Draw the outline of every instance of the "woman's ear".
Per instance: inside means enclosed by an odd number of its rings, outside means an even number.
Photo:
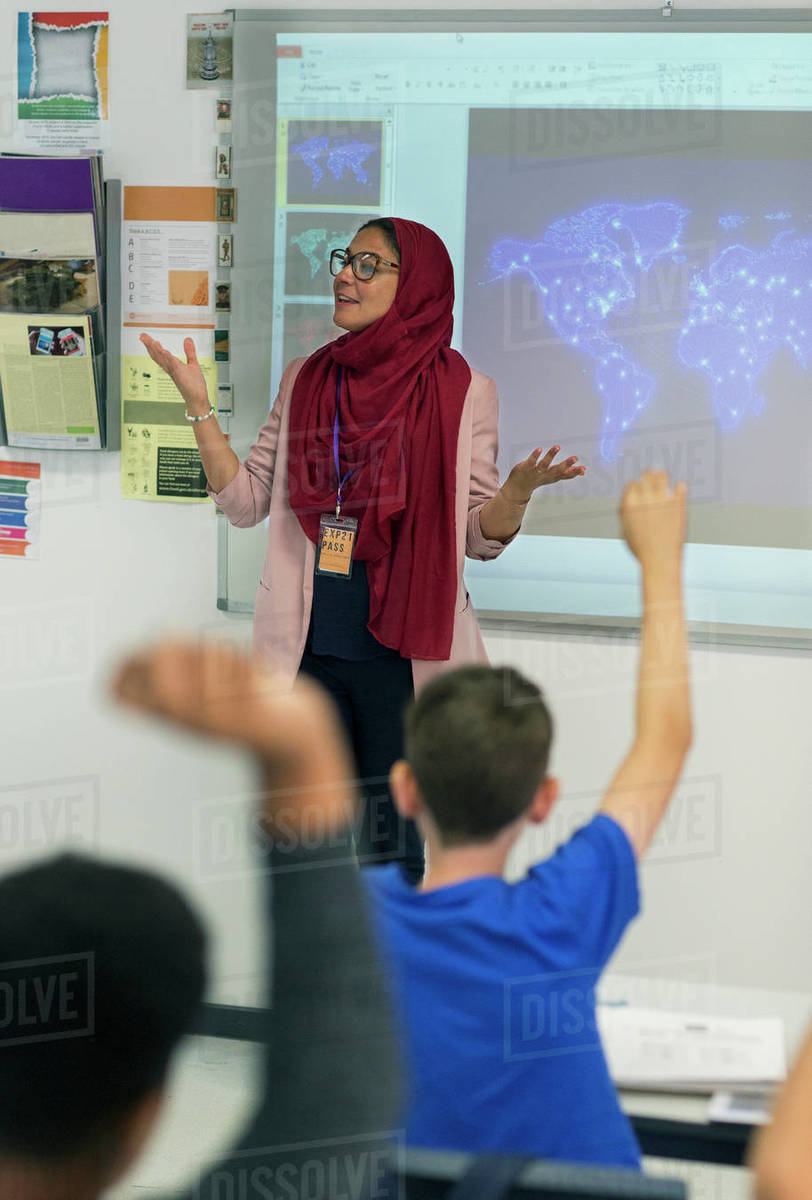
[[[422,810],[423,804],[415,776],[410,766],[404,759],[395,762],[390,771],[389,778],[389,783],[395,805],[401,817],[405,819],[416,819]]]

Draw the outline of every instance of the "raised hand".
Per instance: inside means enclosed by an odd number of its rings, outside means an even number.
[[[153,645],[125,659],[119,666],[111,686],[115,696],[128,706],[162,717],[176,725],[245,747],[258,755],[269,789],[265,802],[265,817],[271,826],[285,822],[290,830],[312,821],[322,829],[339,827],[351,818],[354,795],[353,771],[334,707],[326,693],[314,683],[298,678],[292,688],[242,651],[223,642],[166,642]]]
[[[150,646],[122,661],[113,681],[113,693],[126,704],[163,717],[179,725],[254,749],[265,757],[283,756],[301,740],[298,726],[306,726],[309,736],[318,722],[333,720],[329,703],[319,689],[302,681],[292,690],[251,657],[232,645],[215,641],[166,641]]]
[[[587,468],[578,464],[577,456],[572,456],[559,463],[553,462],[561,447],[554,445],[544,455],[541,447],[534,449],[526,459],[518,463],[513,467],[501,489],[507,499],[514,503],[523,504],[527,503],[535,490],[542,486],[583,476]]]
[[[685,539],[686,505],[686,488],[684,483],[678,483],[672,491],[665,471],[646,471],[639,479],[629,483],[623,493],[620,509],[623,535],[632,553],[643,564],[659,559],[667,561],[679,559]]]
[[[140,339],[152,360],[168,374],[177,388],[192,415],[199,416],[209,411],[210,403],[207,385],[197,358],[195,344],[191,338],[186,338],[183,343],[186,359],[185,363],[165,348],[147,333],[141,333]]]

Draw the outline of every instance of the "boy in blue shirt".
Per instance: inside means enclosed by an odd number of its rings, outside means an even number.
[[[642,567],[643,608],[635,739],[608,788],[595,818],[515,885],[503,881],[506,857],[527,824],[543,822],[555,802],[558,782],[546,775],[552,722],[538,689],[513,669],[471,666],[440,676],[427,686],[406,715],[406,759],[393,767],[390,786],[402,816],[415,819],[428,845],[428,871],[420,888],[411,888],[395,865],[366,872],[402,1015],[412,1090],[405,1137],[408,1144],[459,1151],[509,1151],[568,1161],[639,1166],[639,1150],[610,1078],[596,1025],[594,991],[601,973],[639,906],[636,863],[651,841],[678,779],[691,739],[690,702],[681,587],[681,560],[685,521],[685,485],[671,491],[665,473],[647,472],[623,492],[621,515],[624,537]]]

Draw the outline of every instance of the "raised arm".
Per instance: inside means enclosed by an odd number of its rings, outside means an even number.
[[[371,935],[350,835],[355,793],[352,768],[332,704],[320,689],[304,680],[284,692],[251,659],[222,645],[171,644],[157,647],[126,662],[118,675],[117,692],[123,700],[181,725],[248,748],[255,755],[263,776],[262,835],[268,850],[268,905],[272,928],[268,966],[270,1005],[264,1078],[259,1112],[237,1146],[196,1184],[188,1200],[221,1200],[225,1195],[309,1195],[315,1178],[330,1181],[331,1195],[359,1195],[359,1185],[372,1187],[383,1171],[396,1112],[398,1075],[386,989]]]
[[[625,830],[638,858],[646,852],[677,783],[692,738],[689,681],[682,595],[681,567],[685,525],[685,487],[681,483],[671,492],[665,472],[646,472],[639,480],[628,485],[620,502],[624,536],[642,571],[643,610],[636,708],[636,727],[633,745],[614,777],[601,805],[601,811],[614,818]]]
[[[758,1134],[751,1157],[751,1165],[754,1171],[757,1200],[812,1200],[812,1028],[774,1105],[770,1124]]]

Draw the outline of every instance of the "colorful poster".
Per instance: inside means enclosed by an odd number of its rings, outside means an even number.
[[[109,85],[108,12],[22,12],[18,14],[17,77],[17,121],[16,142],[19,149],[66,153],[105,149],[109,144]]]
[[[0,556],[27,559],[39,558],[39,530],[41,499],[40,464],[36,463],[9,461],[0,461]]]
[[[170,377],[152,362],[139,338],[144,329],[176,356],[184,357],[183,339],[193,337],[212,405],[216,403],[217,383],[214,340],[217,244],[213,188],[155,187],[126,187],[124,197],[124,230],[122,242],[123,313],[122,348],[122,493],[125,498],[185,502],[206,500],[205,480],[192,426],[185,420],[185,406]]]
[[[125,191],[122,271],[124,294],[122,298],[123,323],[127,326],[174,328],[212,328],[214,324],[214,281],[217,265],[217,242],[214,205],[215,189],[204,187],[126,187]]]
[[[205,480],[193,430],[185,418],[185,406],[169,376],[153,363],[139,339],[140,330],[129,327],[122,330],[122,423],[121,446],[122,494],[124,498],[153,500],[198,501],[206,499]],[[149,333],[177,357],[184,357],[183,339],[193,334],[199,361],[206,381],[211,404],[216,404],[217,380],[212,330],[149,329]]]

